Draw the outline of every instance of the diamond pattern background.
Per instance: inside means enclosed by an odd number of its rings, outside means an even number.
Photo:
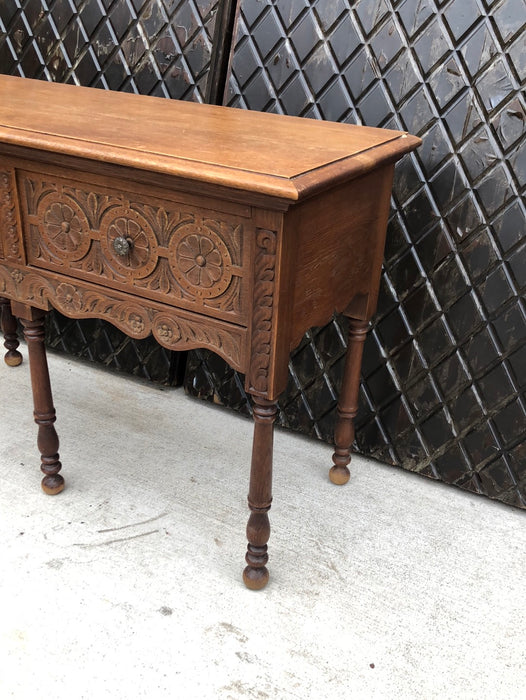
[[[378,311],[366,346],[357,437],[357,449],[379,459],[525,508],[526,504],[526,229],[525,223],[526,147],[525,75],[526,71],[526,5],[523,0],[362,0],[271,1],[243,0],[227,101],[235,107],[407,130],[423,138],[423,147],[398,164]],[[288,388],[281,402],[281,424],[330,441],[345,348],[345,321],[338,317],[328,327],[310,331],[291,359]],[[191,392],[248,412],[240,378],[217,359],[202,351],[191,354],[187,385]]]
[[[68,82],[87,86],[203,102],[205,98],[217,0],[47,0],[6,0],[0,4],[0,17],[2,37],[0,44],[0,64],[2,72],[61,82]]]
[[[526,150],[526,53],[526,0],[242,0],[226,103],[240,108],[273,111],[308,117],[405,129],[423,137],[423,147],[398,164],[379,308],[366,346],[357,437],[357,449],[375,457],[520,507],[526,507],[526,230],[525,224]],[[202,102],[215,77],[209,73],[218,0],[3,0],[0,4],[0,72]],[[310,330],[291,358],[288,387],[279,406],[282,425],[327,440],[331,440],[346,339],[346,319],[336,318],[325,328]],[[50,344],[68,352],[159,381],[176,382],[182,374],[181,356],[165,351],[149,339],[136,343],[100,321],[78,323],[53,313],[47,330]],[[187,391],[249,413],[242,378],[209,352],[190,352],[185,382]]]

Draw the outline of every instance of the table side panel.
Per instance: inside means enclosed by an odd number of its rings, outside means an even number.
[[[326,324],[335,312],[345,312],[357,319],[369,320],[376,309],[394,166],[390,164],[351,182],[312,198],[291,208],[285,217],[285,236],[298,237],[294,264],[296,269],[293,297],[293,313],[290,350],[296,347],[308,328]]]

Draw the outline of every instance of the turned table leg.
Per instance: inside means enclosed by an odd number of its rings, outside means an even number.
[[[343,381],[337,411],[338,416],[334,434],[335,446],[335,451],[332,457],[334,464],[329,473],[330,480],[335,484],[340,485],[347,483],[350,477],[348,466],[351,460],[351,448],[355,437],[354,420],[357,413],[360,381],[360,376],[363,348],[369,326],[368,322],[350,318],[348,345],[346,354]]]
[[[41,470],[45,475],[42,481],[42,488],[46,494],[53,495],[59,493],[64,489],[64,479],[59,473],[61,466],[58,453],[59,441],[54,425],[56,417],[52,396],[44,339],[45,338],[44,323],[45,313],[33,308],[30,319],[21,318],[24,329],[24,334],[27,344],[32,386],[34,405],[34,419],[38,426],[38,447],[41,454]]]
[[[0,324],[4,337],[4,345],[7,351],[4,357],[6,364],[12,367],[19,366],[22,362],[22,355],[17,349],[19,345],[17,330],[17,322],[12,313],[10,301],[4,297],[0,297]]]
[[[248,546],[246,556],[247,566],[242,574],[245,585],[250,589],[257,590],[264,588],[270,576],[266,566],[268,560],[267,545],[270,534],[270,527],[268,515],[271,506],[272,496],[273,429],[277,411],[277,403],[253,396],[254,432],[248,504],[251,512],[248,520],[247,531]]]

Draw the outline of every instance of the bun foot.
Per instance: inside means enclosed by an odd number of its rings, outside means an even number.
[[[329,477],[331,482],[336,485],[343,485],[347,483],[350,478],[350,474],[349,469],[345,466],[333,466],[329,471]]]
[[[55,495],[59,493],[64,490],[65,486],[64,478],[59,474],[54,475],[48,475],[43,478],[41,484],[43,490],[46,494],[51,495]]]
[[[19,366],[23,362],[23,358],[20,352],[16,350],[9,350],[4,357],[5,362],[8,366],[13,367]]]
[[[269,573],[266,567],[256,568],[247,565],[243,572],[243,580],[247,588],[251,590],[261,590],[267,585],[269,578]]]

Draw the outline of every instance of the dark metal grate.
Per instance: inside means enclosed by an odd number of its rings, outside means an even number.
[[[408,130],[424,138],[422,148],[398,164],[378,314],[366,345],[357,436],[358,449],[377,458],[526,508],[526,267],[525,192],[526,182],[525,29],[526,7],[524,0],[401,0],[269,1],[243,0],[228,96],[231,106]],[[288,389],[281,403],[281,423],[324,439],[332,439],[336,389],[341,377],[344,346],[341,318],[309,333],[291,359]],[[241,379],[208,352],[191,353],[186,381],[188,391],[248,411]]]
[[[0,65],[2,72],[60,82],[72,82],[81,85],[203,102],[206,94],[217,0],[41,0],[10,0],[0,3]]]

